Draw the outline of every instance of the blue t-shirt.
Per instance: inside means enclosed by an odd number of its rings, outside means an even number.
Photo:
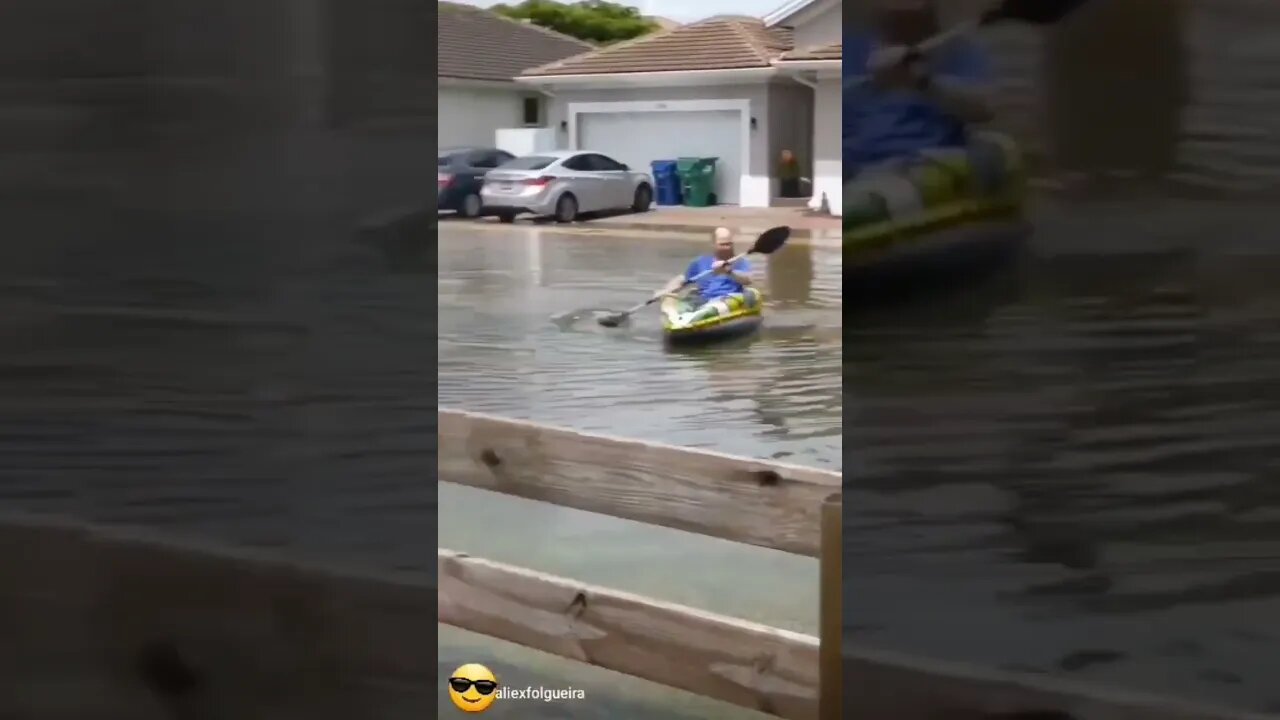
[[[842,109],[843,119],[842,137],[844,173],[848,179],[862,167],[936,147],[951,147],[966,144],[966,128],[961,121],[943,112],[917,92],[907,89],[882,90],[864,83],[871,53],[881,46],[875,38],[864,33],[855,33],[844,36]],[[964,38],[958,38],[932,54],[927,60],[933,77],[951,83],[985,83],[990,77],[989,59],[978,45]]]
[[[705,300],[710,300],[730,294],[744,292],[744,287],[730,276],[722,273],[711,273],[697,282],[699,295]],[[690,282],[697,276],[710,270],[716,259],[712,256],[703,256],[692,261],[685,272],[685,279]],[[745,257],[736,261],[731,267],[734,272],[745,275],[750,271],[750,265]]]

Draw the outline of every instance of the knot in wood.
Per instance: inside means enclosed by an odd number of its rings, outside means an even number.
[[[566,609],[565,614],[575,619],[580,618],[585,613],[588,603],[586,593],[582,591],[578,591],[569,605]]]
[[[781,483],[782,477],[777,471],[769,469],[759,470],[754,472],[755,479],[761,487],[776,487]]]
[[[202,683],[201,675],[183,656],[175,644],[169,641],[156,641],[144,645],[138,652],[136,658],[137,671],[148,687],[158,695],[170,698],[182,697],[197,689]]]
[[[983,716],[981,720],[1076,720],[1075,716],[1060,710],[1022,710],[1017,712],[995,712]]]
[[[494,468],[500,464],[501,460],[495,451],[489,448],[485,448],[481,452],[479,456],[481,462],[486,466],[490,468]]]

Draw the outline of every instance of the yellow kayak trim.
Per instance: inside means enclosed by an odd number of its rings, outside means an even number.
[[[719,315],[699,320],[689,325],[676,326],[671,321],[671,314],[685,312],[692,310],[684,299],[668,297],[662,300],[660,306],[664,331],[669,334],[678,335],[695,334],[699,332],[711,330],[744,319],[762,317],[764,296],[757,288],[746,288],[745,293],[754,296],[755,304],[747,305],[742,298],[730,297],[731,311],[725,315]]]

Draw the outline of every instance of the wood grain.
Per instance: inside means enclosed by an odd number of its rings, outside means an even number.
[[[437,624],[430,614],[436,586],[422,575],[376,574],[294,563],[262,553],[181,543],[143,533],[45,518],[7,516],[0,521],[0,717],[51,720],[341,720],[354,718],[417,719],[435,716],[438,673],[436,662]]]
[[[1061,720],[1265,720],[1276,716],[1202,706],[1172,699],[1081,684],[1040,676],[993,671],[964,664],[942,662],[878,651],[850,649],[843,654],[845,681],[843,695],[852,717],[903,720],[1008,720],[1050,718]]]
[[[842,674],[843,610],[844,604],[842,566],[843,545],[842,540],[842,496],[834,493],[823,503],[821,521],[820,593],[819,606],[820,644],[820,720],[842,720],[844,679]]]
[[[818,554],[820,507],[827,495],[840,491],[841,477],[839,473],[712,452],[584,433],[527,422],[453,410],[439,411],[439,480],[486,490],[808,556]]]
[[[440,549],[439,554],[439,622],[749,708],[792,720],[813,720],[817,717],[818,641],[813,637],[634,595]]]

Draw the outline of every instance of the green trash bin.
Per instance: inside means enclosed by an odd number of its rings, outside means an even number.
[[[718,157],[679,157],[677,161],[677,173],[680,179],[684,206],[703,207],[715,205],[717,201],[715,193],[715,167]]]

